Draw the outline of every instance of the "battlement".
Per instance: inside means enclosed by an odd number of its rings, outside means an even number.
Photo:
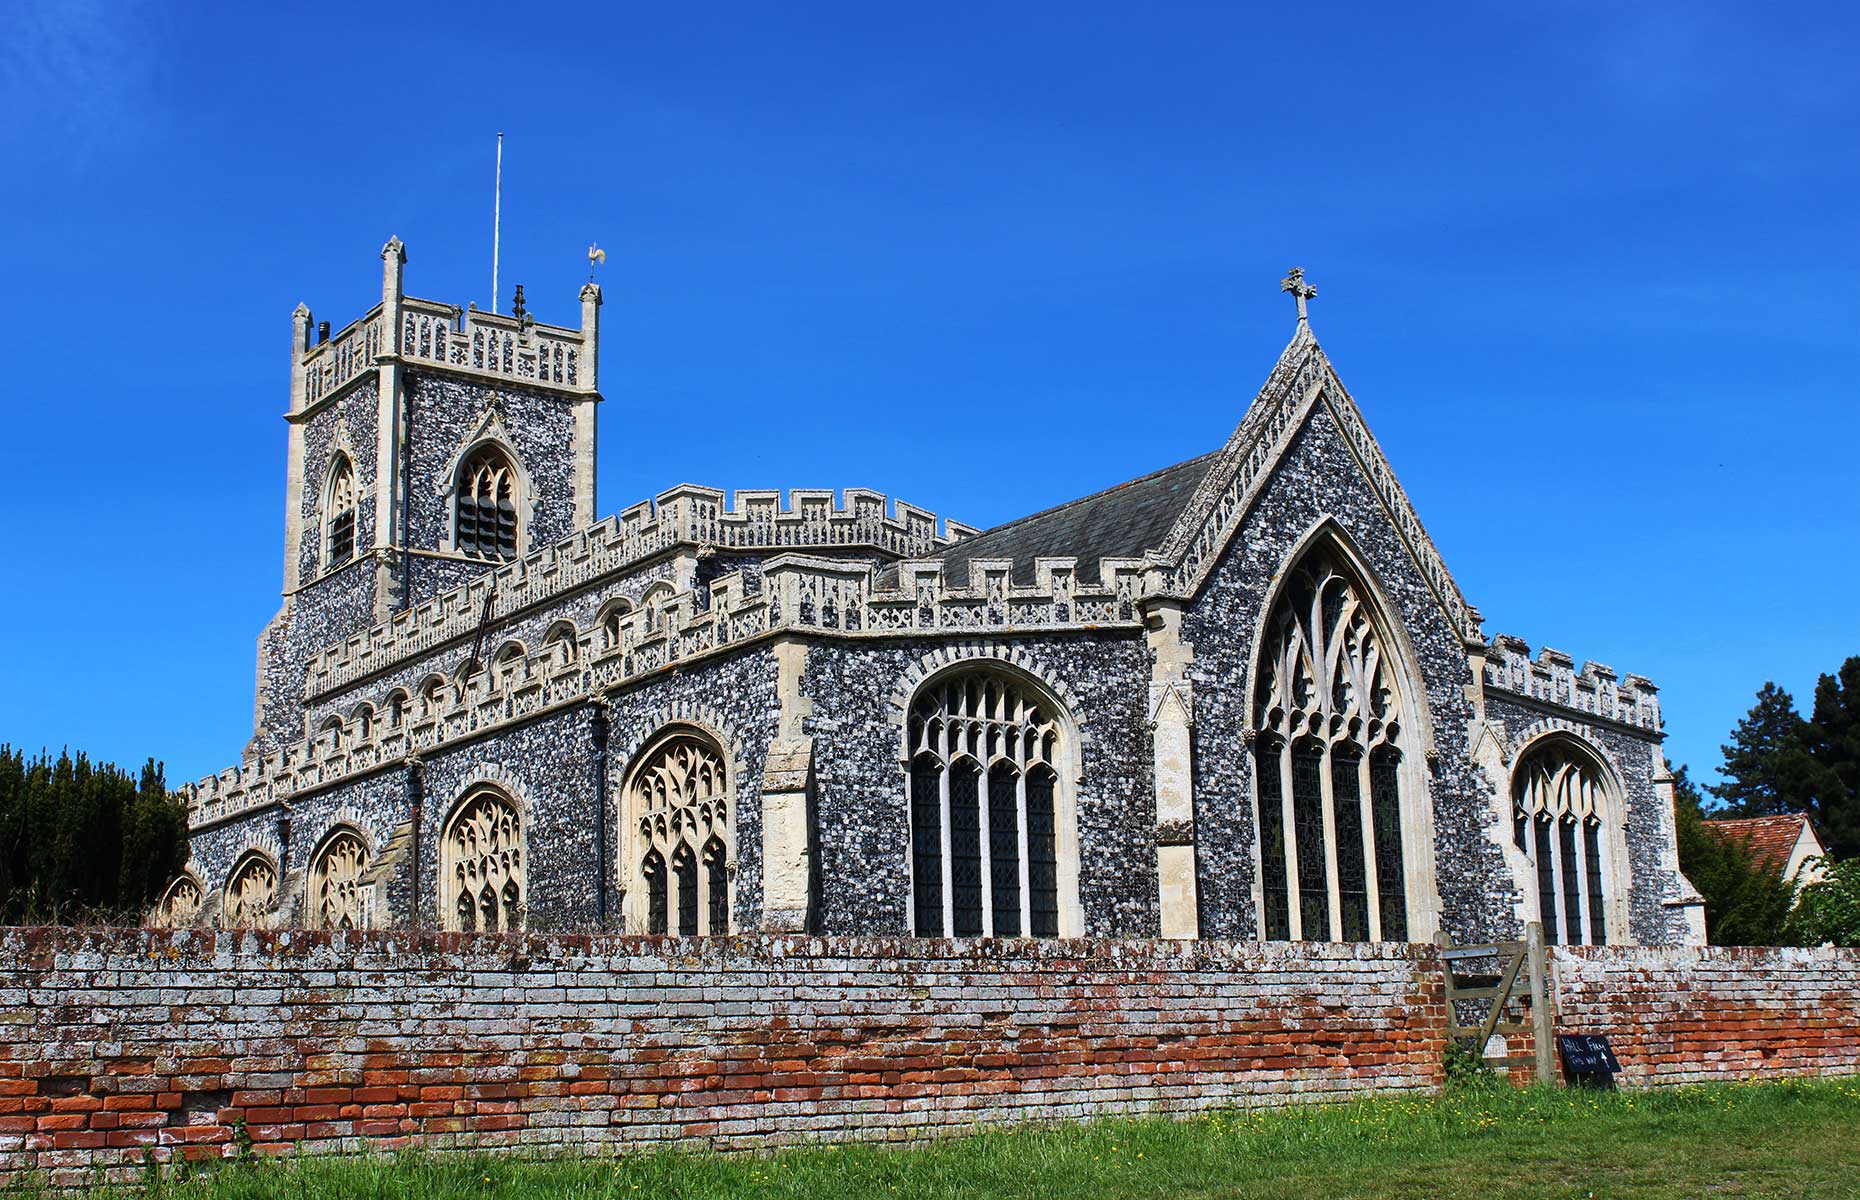
[[[374,719],[327,731],[186,787],[191,826],[210,823],[397,762],[491,727],[527,719],[547,710],[597,700],[601,694],[677,665],[688,664],[784,631],[849,637],[1142,627],[1138,600],[1163,584],[1161,567],[1141,559],[1101,559],[1098,585],[1080,585],[1076,558],[1037,558],[1033,586],[1013,586],[1010,560],[970,561],[966,580],[948,579],[941,563],[918,561],[899,563],[895,585],[883,585],[873,564],[785,553],[764,562],[759,585],[739,571],[644,606],[622,618],[619,640],[610,646],[598,626],[579,630],[571,654],[546,646],[518,659],[484,666],[470,678],[446,680],[434,694],[412,697],[397,723],[392,695],[367,697]],[[597,541],[620,534],[620,522],[610,521],[543,554],[556,556],[544,568],[535,555],[405,615],[410,627],[378,626],[402,648],[441,641],[443,629],[470,630],[488,586],[518,589],[592,574]],[[705,489],[680,488],[666,495],[687,496]],[[362,661],[351,638],[349,665]]]
[[[581,289],[582,325],[579,329],[541,323],[526,314],[497,314],[406,296],[401,287],[406,250],[396,237],[383,248],[383,301],[330,337],[312,341],[312,312],[301,304],[295,312],[293,413],[300,413],[330,399],[386,361],[425,366],[501,382],[580,393],[597,390],[596,360],[600,288],[592,282]]]
[[[473,633],[484,614],[487,592],[496,592],[490,610],[500,618],[512,616],[680,546],[745,551],[797,549],[869,549],[904,558],[923,558],[977,531],[938,515],[867,489],[847,489],[841,500],[833,490],[792,490],[784,507],[781,491],[737,491],[731,505],[722,490],[687,484],[672,488],[563,541],[493,569],[477,579],[420,604],[320,652],[309,664],[305,693],[312,698],[343,687],[446,642]]]
[[[1578,673],[1571,655],[1545,646],[1532,661],[1529,646],[1523,639],[1503,633],[1492,636],[1484,670],[1484,686],[1567,708],[1586,714],[1658,733],[1662,727],[1656,686],[1649,679],[1632,673],[1620,678],[1612,667],[1586,660]]]

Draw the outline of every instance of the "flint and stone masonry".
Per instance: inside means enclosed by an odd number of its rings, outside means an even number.
[[[1388,942],[1514,937],[1540,919],[1553,942],[1659,945],[1702,941],[1700,900],[1678,869],[1657,691],[1649,680],[1483,630],[1310,328],[1301,273],[1283,285],[1298,300],[1296,331],[1226,443],[1194,459],[984,532],[868,490],[723,491],[689,484],[594,521],[600,288],[581,289],[579,328],[408,297],[404,245],[383,247],[381,303],[332,336],[293,314],[284,604],[260,636],[254,733],[240,764],[190,788],[194,859],[152,918],[162,925],[903,936],[953,934]]]

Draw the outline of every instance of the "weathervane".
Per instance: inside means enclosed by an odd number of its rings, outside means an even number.
[[[607,256],[606,251],[591,243],[588,250],[588,258],[590,270],[589,282],[594,282],[596,266],[604,265]]]
[[[1308,323],[1307,301],[1317,295],[1317,288],[1305,281],[1303,267],[1293,267],[1281,284],[1281,290],[1292,294],[1296,300],[1298,324],[1303,325]]]

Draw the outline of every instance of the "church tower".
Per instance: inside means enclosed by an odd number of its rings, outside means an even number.
[[[407,249],[397,237],[382,247],[382,302],[333,335],[301,304],[293,314],[283,607],[261,636],[254,741],[266,749],[304,736],[304,665],[312,655],[497,566],[584,529],[594,521],[599,289],[592,281],[580,290],[581,328],[541,324],[527,311],[520,286],[511,314],[495,314],[407,296],[403,286]]]

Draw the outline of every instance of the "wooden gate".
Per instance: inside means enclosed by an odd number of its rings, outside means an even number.
[[[1449,1040],[1472,1040],[1476,1052],[1486,1063],[1507,1068],[1532,1065],[1538,1083],[1554,1082],[1553,1020],[1549,1005],[1544,942],[1540,923],[1530,922],[1523,941],[1458,946],[1444,930],[1436,935],[1443,963]],[[1495,1034],[1505,1037],[1511,1053],[1501,1057],[1485,1058],[1488,1043]],[[1478,1006],[1483,1014],[1477,1024],[1462,1024],[1461,1011]],[[1529,1036],[1530,1053],[1516,1053],[1513,1039]]]

